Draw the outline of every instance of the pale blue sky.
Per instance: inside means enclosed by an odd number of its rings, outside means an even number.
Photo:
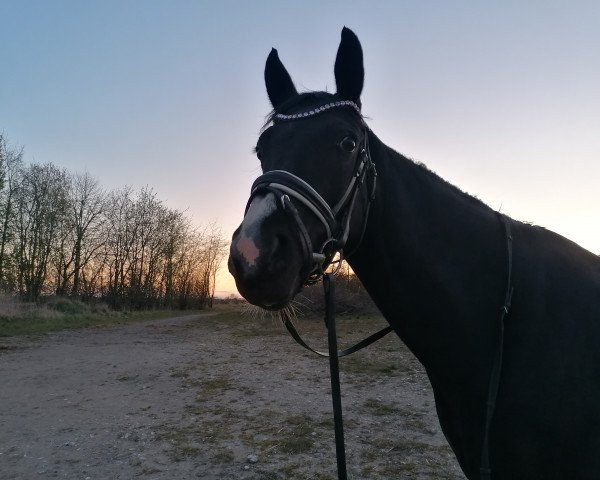
[[[351,27],[363,42],[366,78],[362,101],[372,129],[394,149],[429,166],[446,179],[514,217],[544,225],[600,254],[600,1],[350,1],[338,2],[316,1],[54,1],[0,0],[0,129],[14,146],[24,145],[26,161],[50,162],[73,171],[89,170],[106,188],[151,185],[171,207],[186,209],[199,225],[216,219],[228,236],[240,220],[252,180],[260,173],[251,151],[269,106],[263,83],[264,60],[274,45],[299,88],[334,90],[333,63],[342,26]]]

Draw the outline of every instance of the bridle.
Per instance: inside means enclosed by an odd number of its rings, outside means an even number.
[[[311,185],[301,178],[286,170],[275,170],[269,171],[258,177],[252,185],[250,197],[246,209],[246,213],[254,197],[270,192],[278,199],[278,205],[296,224],[304,258],[305,285],[310,285],[319,281],[338,253],[339,257],[336,261],[339,267],[344,256],[344,252],[350,233],[351,220],[361,189],[366,188],[366,203],[362,221],[362,228],[358,242],[354,245],[351,254],[359,247],[365,232],[371,204],[375,196],[377,177],[377,172],[370,155],[368,139],[369,130],[360,116],[363,127],[363,137],[360,144],[353,174],[343,194],[336,204],[332,207],[324,199]],[[331,109],[349,107],[360,115],[360,109],[356,103],[349,101],[337,101],[314,108],[306,112],[294,114],[277,114],[272,118],[276,121],[292,121],[314,116]],[[321,224],[325,233],[325,239],[316,250],[294,201],[303,207]]]
[[[287,313],[282,313],[282,320],[293,338],[303,347],[321,356],[329,357],[334,419],[338,479],[347,480],[338,358],[355,352],[371,344],[392,331],[392,327],[388,326],[349,348],[338,352],[335,319],[333,274],[325,273],[337,252],[341,263],[350,231],[350,223],[358,195],[370,175],[360,237],[349,256],[360,246],[365,233],[371,204],[375,197],[377,172],[370,155],[368,140],[368,128],[363,121],[364,133],[353,175],[342,197],[332,208],[312,186],[297,176],[285,170],[275,170],[267,172],[257,178],[252,187],[246,211],[255,197],[266,192],[274,193],[279,200],[278,205],[293,218],[298,228],[305,257],[306,268],[308,272],[306,285],[314,284],[322,278],[325,294],[325,321],[328,332],[328,353],[320,352],[309,346],[299,335]],[[511,306],[514,288],[512,282],[513,242],[510,219],[502,214],[498,215],[504,226],[507,249],[508,270],[505,298],[499,315],[497,344],[488,385],[484,431],[481,451],[480,480],[490,480],[492,471],[490,464],[490,433],[496,405],[502,370],[504,343],[504,323]],[[298,211],[291,198],[301,203],[324,227],[327,238],[319,250],[314,251],[311,239]],[[310,117],[332,108],[351,107],[360,115],[360,108],[352,101],[337,101],[306,112],[294,114],[275,114],[274,120],[288,121]]]

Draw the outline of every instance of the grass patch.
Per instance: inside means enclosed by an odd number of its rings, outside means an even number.
[[[116,323],[120,323],[118,319],[108,318],[104,316],[88,315],[62,315],[50,316],[43,312],[32,312],[31,314],[18,318],[8,318],[4,317],[0,318],[0,336],[7,337],[11,336],[34,335],[43,334],[56,331],[81,328],[99,324]]]
[[[423,433],[431,434],[431,430],[428,426],[425,412],[399,406],[384,402],[376,399],[370,398],[365,401],[363,405],[366,413],[377,416],[393,416],[397,418],[401,418],[406,428]]]
[[[202,403],[228,390],[234,389],[234,383],[228,376],[220,375],[213,378],[194,380],[189,381],[189,385],[196,387],[199,387],[199,392],[196,396],[195,401]]]
[[[230,441],[233,437],[229,424],[220,419],[213,419],[211,420],[198,421],[188,425],[164,426],[157,432],[157,440],[166,441],[169,445],[170,455],[173,460],[178,462],[199,456],[208,451],[213,450],[215,445],[220,445],[227,441]],[[226,458],[228,458],[228,452],[224,451],[222,456],[215,455],[215,461],[219,461],[219,463],[226,463]]]
[[[231,389],[233,388],[233,383],[231,379],[223,375],[221,375],[214,378],[209,379],[201,380],[201,387],[204,393],[208,395],[212,395],[216,393]]]
[[[277,421],[269,424],[257,425],[253,430],[254,435],[249,435],[247,431],[240,436],[244,442],[253,448],[258,448],[263,453],[276,452],[288,455],[303,454],[311,452],[314,447],[315,438],[312,434],[315,430],[315,423],[311,416],[304,414],[297,415],[289,415]],[[263,437],[257,440],[256,436]]]
[[[279,468],[278,472],[282,474],[284,479],[293,480],[334,480],[333,476],[327,474],[321,473],[312,474],[311,476],[307,477],[303,472],[306,466],[301,464],[295,463],[290,463],[292,464],[285,465]]]
[[[160,473],[163,471],[161,470],[153,467],[149,468],[145,467],[143,468],[142,469],[142,474],[145,475],[151,475],[155,474]]]
[[[419,478],[452,479],[457,478],[455,473],[448,470],[448,466],[445,460],[451,453],[449,446],[435,446],[411,440],[394,440],[378,438],[370,446],[361,453],[361,460],[364,465],[361,470],[362,476],[366,478],[380,479],[397,478]],[[386,458],[384,462],[380,462],[382,458]]]
[[[213,455],[212,459],[215,463],[224,464],[232,464],[235,459],[235,457],[232,451],[228,450],[222,450]]]
[[[174,378],[189,378],[190,374],[189,369],[183,370],[185,369],[174,369],[174,367],[171,371],[170,376]]]
[[[364,407],[372,414],[377,416],[396,415],[401,414],[402,410],[395,406],[390,404],[384,403],[381,401],[374,399],[369,399],[364,403]]]
[[[283,474],[285,478],[290,479],[295,477],[300,469],[302,468],[302,465],[296,463],[292,463],[287,465],[282,466],[279,470],[279,472]]]
[[[346,358],[340,363],[340,368],[344,373],[374,375],[381,375],[391,377],[396,376],[399,372],[399,368],[396,364],[389,360],[383,359],[371,359],[357,356]]]
[[[0,299],[0,337],[37,335],[64,330],[71,330],[95,326],[108,326],[124,324],[138,321],[158,319],[186,315],[192,315],[199,312],[190,311],[159,310],[130,312],[126,311],[117,312],[109,310],[105,304],[89,305],[80,301],[66,298],[54,297],[45,298],[38,303],[29,303],[21,302],[14,297],[3,295]]]

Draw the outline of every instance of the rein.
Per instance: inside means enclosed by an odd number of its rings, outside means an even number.
[[[308,350],[320,356],[329,358],[331,391],[334,419],[334,426],[338,480],[347,480],[347,475],[341,394],[341,390],[339,374],[339,358],[349,355],[370,345],[394,330],[390,326],[386,327],[373,334],[349,348],[338,352],[335,318],[335,286],[333,274],[326,273],[322,276],[325,301],[325,323],[328,334],[328,354],[314,349],[302,339],[292,322],[287,311],[281,311],[281,318],[287,330],[298,344]]]

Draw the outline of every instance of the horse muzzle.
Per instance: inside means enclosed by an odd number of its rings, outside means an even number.
[[[238,290],[243,297],[251,303],[267,309],[279,309],[290,303],[301,288],[306,274],[301,246],[297,240],[291,236],[288,217],[276,206],[276,200],[273,194],[267,193],[266,195],[256,196],[249,205],[244,220],[232,237],[228,267],[235,280]]]

